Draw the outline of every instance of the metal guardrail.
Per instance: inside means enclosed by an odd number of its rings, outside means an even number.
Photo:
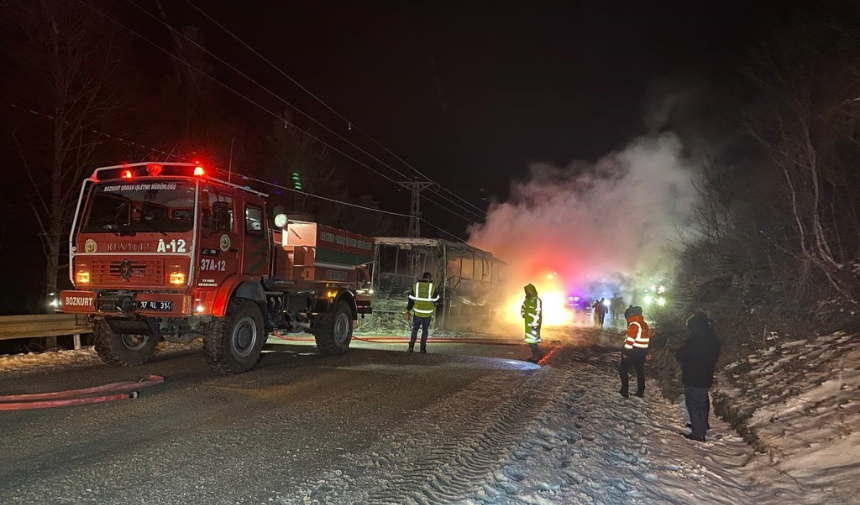
[[[37,314],[31,315],[0,316],[0,341],[29,338],[52,337],[71,335],[79,335],[93,332],[92,326],[87,320],[86,316],[71,314]]]

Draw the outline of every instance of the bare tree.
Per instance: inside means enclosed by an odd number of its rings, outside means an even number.
[[[791,216],[793,243],[787,245],[801,264],[801,272],[821,276],[832,291],[845,301],[854,305],[860,304],[860,240],[857,235],[860,212],[860,194],[857,187],[856,163],[860,157],[860,83],[857,79],[860,46],[854,38],[829,27],[807,27],[798,32],[784,36],[755,52],[748,75],[760,90],[763,98],[762,108],[749,116],[746,128],[764,149],[781,182],[775,188],[784,199]]]
[[[114,27],[79,3],[69,0],[6,0],[3,5],[6,23],[12,34],[6,48],[17,67],[15,75],[20,98],[50,117],[50,131],[22,138],[17,132],[13,134],[22,162],[35,191],[33,209],[42,239],[46,260],[46,293],[56,293],[61,256],[65,251],[63,237],[68,231],[78,188],[88,167],[97,157],[104,138],[105,125],[118,114],[123,95],[121,67],[127,56],[127,39],[120,35]]]

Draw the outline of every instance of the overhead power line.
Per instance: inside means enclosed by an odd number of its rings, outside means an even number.
[[[374,212],[393,216],[409,218],[410,215],[402,213],[393,212],[343,201],[310,193],[285,186],[279,184],[248,176],[232,173],[233,176],[240,177],[244,180],[248,180],[275,188],[302,195],[342,205]],[[216,167],[214,170],[227,174],[231,172]]]
[[[237,174],[233,174],[243,179],[252,181],[280,189],[310,197],[342,205],[374,212],[400,217],[410,218],[409,214],[398,213],[360,205],[314,194],[248,176]],[[175,155],[162,150],[144,145],[135,141],[123,138],[119,136],[88,128],[81,128],[92,133],[108,138],[146,149],[152,152],[161,154],[183,160],[182,156]],[[3,103],[13,108],[38,116],[48,119],[53,120],[54,116],[40,112],[5,101]],[[211,169],[227,174],[231,174],[232,172],[215,167]]]
[[[171,26],[166,22],[139,5],[133,0],[126,0],[139,10],[163,25],[172,32],[181,37],[199,49],[215,59],[263,90],[276,99],[287,105],[300,114],[327,131],[361,152],[370,158],[393,171],[400,176],[405,178],[407,176],[376,157],[333,130],[259,82],[251,77],[249,75],[223,59],[207,48]]]
[[[397,181],[378,171],[368,165],[345,152],[337,148],[308,132],[228,85],[174,54],[132,29],[96,8],[83,0],[77,0],[97,14],[129,32],[175,60],[187,66],[196,72],[218,84],[263,111],[288,125],[293,127],[298,131],[327,147],[397,185]]]
[[[350,129],[356,131],[367,138],[377,146],[425,179],[429,182],[436,183],[423,173],[365,132],[319,97],[316,95],[247,43],[222,24],[216,20],[195,4],[189,0],[185,0],[188,4],[211,22],[220,28],[247,49],[264,61],[271,67],[317,101],[347,124]],[[486,213],[481,209],[452,191],[439,184],[439,187],[465,203],[480,213],[482,219],[486,219]]]
[[[302,115],[375,161],[402,177],[407,179],[407,176],[393,167],[349,140],[303,111],[279,95],[220,57],[213,52],[198,43],[142,7],[133,0],[126,0],[139,10],[163,25],[173,33],[181,37],[266,92],[273,97],[292,108]],[[476,213],[439,193],[433,188],[434,192],[440,197],[464,211],[476,216],[480,219],[486,219],[485,215]],[[173,57],[206,76],[215,79],[176,55],[168,53]],[[439,207],[461,218],[471,222],[472,218],[465,217],[444,206]],[[301,132],[321,142],[323,142],[302,129],[295,127]],[[381,176],[386,177],[363,163],[362,165]],[[295,126],[287,120],[278,116],[286,123]],[[323,144],[334,149],[328,144]],[[388,178],[392,182],[396,182],[392,179]],[[148,40],[151,44],[156,45]],[[337,151],[345,155],[345,153]],[[354,161],[358,161],[350,157]]]
[[[293,127],[298,131],[376,174],[394,184],[399,184],[397,181],[373,168],[342,150],[337,148],[299,127],[247,96],[166,49],[83,0],[76,0],[98,15],[127,31],[165,54],[169,57],[179,62],[205,77],[211,80],[264,112]],[[331,201],[397,216],[409,217],[408,215],[364,207],[332,199],[328,199]],[[448,209],[443,206],[439,206],[470,222],[471,220]],[[274,184],[254,178],[258,182],[270,185]],[[438,226],[430,225],[436,229],[443,231]],[[290,188],[282,188],[291,191],[295,191]],[[310,194],[301,192],[301,194]]]
[[[183,157],[155,148],[147,146],[131,140],[126,139],[117,135],[107,133],[90,128],[79,126],[77,128],[106,138],[142,148],[147,150],[153,153],[157,153],[178,159],[183,159]],[[1,102],[12,108],[51,120],[55,120],[55,116],[37,111],[9,102],[3,101]],[[71,124],[69,121],[63,121],[67,124]]]

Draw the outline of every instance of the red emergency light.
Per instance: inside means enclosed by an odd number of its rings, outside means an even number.
[[[196,176],[204,176],[205,174],[204,168],[199,165],[194,168],[193,175]]]
[[[123,170],[121,174],[121,178],[125,179],[129,179],[133,178],[133,172],[130,170]]]

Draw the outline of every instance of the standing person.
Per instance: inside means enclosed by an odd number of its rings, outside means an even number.
[[[690,419],[691,433],[683,435],[689,439],[704,442],[709,425],[708,421],[710,405],[709,398],[709,388],[713,385],[714,369],[720,353],[720,343],[707,316],[701,312],[697,312],[685,322],[691,335],[676,353],[676,359],[681,365],[684,388],[685,401]]]
[[[598,309],[600,304],[600,300],[595,300],[591,307],[592,308],[593,324],[595,326],[597,326],[599,321],[599,314]]]
[[[524,288],[525,298],[521,308],[521,314],[525,321],[525,340],[532,352],[532,356],[528,360],[529,362],[536,363],[543,357],[543,353],[539,347],[541,340],[540,333],[542,322],[542,302],[538,295],[536,288],[533,284],[527,284]]]
[[[408,298],[407,313],[413,310],[411,338],[409,343],[408,352],[413,352],[419,328],[422,332],[420,348],[420,353],[426,353],[426,346],[430,323],[436,309],[436,304],[440,299],[433,283],[431,273],[425,272],[420,281],[416,282],[411,291]]]
[[[624,311],[624,301],[623,297],[619,296],[613,301],[612,314],[612,319],[615,320],[620,319]]]
[[[608,311],[608,308],[604,298],[601,298],[597,303],[597,307],[596,309],[598,317],[598,327],[602,328],[604,325],[606,315]]]
[[[643,397],[645,388],[644,366],[650,341],[650,329],[643,316],[642,307],[636,306],[630,309],[631,315],[628,319],[628,325],[625,344],[622,350],[622,356],[619,368],[621,383],[621,388],[619,392],[624,398],[629,396],[628,370],[631,366],[635,367],[637,375],[637,389],[636,396]]]

